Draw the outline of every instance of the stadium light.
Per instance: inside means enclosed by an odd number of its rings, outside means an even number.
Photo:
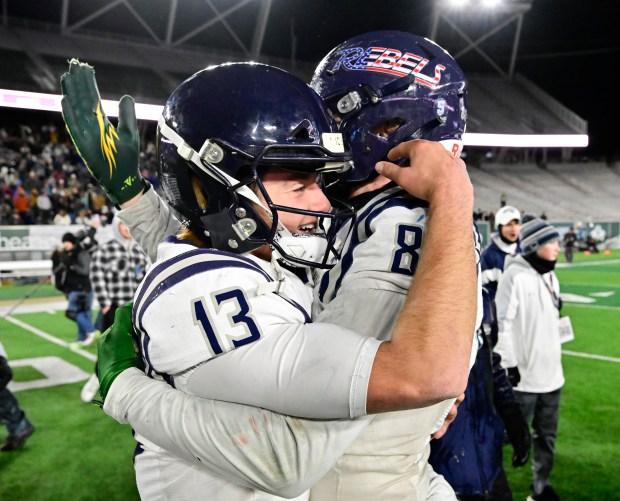
[[[61,112],[61,95],[38,93],[4,89],[0,89],[0,107],[9,107],[44,111]],[[135,103],[137,119],[157,121],[162,111],[163,107],[159,105],[154,105]],[[118,116],[118,101],[102,99],[102,106],[105,113],[109,116],[114,117]]]
[[[502,147],[521,148],[542,148],[547,147],[574,148],[587,147],[589,142],[588,134],[569,134],[565,135],[553,134],[543,134],[539,135],[529,134],[502,134],[464,133],[463,138],[464,146]],[[61,95],[38,93],[4,89],[0,89],[0,107],[6,107],[55,112],[61,112]],[[162,112],[163,106],[136,103],[136,117],[142,120],[157,121]],[[102,106],[105,113],[110,117],[118,117],[118,102],[111,100],[102,100]]]

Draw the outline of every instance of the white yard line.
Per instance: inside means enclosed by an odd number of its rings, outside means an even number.
[[[71,344],[48,333],[23,322],[10,316],[9,316],[4,319],[46,340],[62,347],[70,349],[71,351],[84,357],[93,362],[97,360],[96,355],[84,350],[79,349],[72,349],[70,346]]]
[[[594,359],[603,361],[607,361],[611,362],[620,363],[620,358],[611,357],[600,355],[589,354],[577,352],[562,350],[562,354],[584,358]]]
[[[572,263],[557,263],[556,267],[565,269],[578,267],[591,266],[596,266],[608,264],[616,264],[620,263],[620,259],[612,259],[608,260],[604,260],[586,262]]]

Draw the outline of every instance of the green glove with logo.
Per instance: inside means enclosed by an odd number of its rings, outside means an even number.
[[[140,173],[139,166],[139,155],[140,143],[133,97],[127,95],[122,97],[119,103],[118,130],[110,123],[102,108],[101,99],[96,83],[94,68],[73,58],[69,63],[69,71],[61,75],[61,85],[63,96],[61,103],[63,116],[68,131],[80,155],[86,164],[90,173],[105,190],[110,200],[116,204],[121,204],[133,198],[145,188],[146,184]]]
[[[144,369],[142,358],[137,354],[133,337],[132,313],[133,301],[116,310],[113,325],[104,332],[97,342],[98,357],[96,371],[100,386],[99,392],[104,401],[111,386],[117,376],[126,369],[133,367]]]

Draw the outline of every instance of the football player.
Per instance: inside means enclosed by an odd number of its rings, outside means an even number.
[[[401,401],[395,406],[391,401],[398,393],[397,387],[399,386],[392,384],[396,381],[392,381],[385,387],[381,388],[382,391],[377,393],[382,394],[379,402],[373,403],[373,396],[375,393],[375,389],[380,387],[375,387],[373,383],[372,377],[368,389],[368,397],[367,410],[370,412],[375,412],[385,410],[391,410],[397,408],[404,408],[409,406],[410,404],[403,403],[402,396],[395,399]],[[428,182],[432,185],[437,182],[433,176],[429,176],[427,171],[424,166],[424,163],[421,158],[418,163],[416,160],[416,167],[420,169],[421,173],[418,174],[422,177],[416,181],[418,181],[418,185],[414,193],[423,198],[429,199],[431,205],[430,212],[433,212],[433,202],[437,202],[438,198],[442,199],[443,203],[449,204],[448,200],[443,201],[443,197],[439,193],[443,190],[440,190],[437,192],[428,189]],[[442,276],[438,279],[437,277],[431,280],[429,275],[424,271],[430,268],[432,269],[434,265],[439,266],[438,270],[443,268],[441,267],[447,263],[441,263],[442,259],[437,260],[434,260],[433,265],[429,266],[423,266],[422,263],[424,263],[424,256],[422,256],[420,263],[420,270],[418,271],[419,283],[424,284],[426,280],[430,282],[429,283],[444,289],[444,282],[449,283],[454,283],[453,281],[455,277],[450,275],[446,273]],[[428,301],[428,305],[434,305],[428,310],[424,311],[424,314],[421,312],[425,309],[422,307],[418,314],[417,320],[414,320],[421,326],[430,327],[430,324],[426,324],[426,322],[440,322],[433,325],[445,325],[446,322],[448,322],[447,318],[442,316],[440,310],[438,309],[435,310],[434,306],[436,300],[441,298],[441,294],[436,299],[432,301]],[[465,265],[465,275],[471,279],[475,275],[473,255],[474,254],[471,236],[467,237],[466,233],[460,235],[461,241],[457,247],[458,251],[453,248],[452,257],[454,257],[454,252],[459,252],[465,254],[465,264],[468,260],[472,263],[471,269],[467,270],[467,268]],[[196,316],[197,320],[195,320],[197,326],[199,324],[207,331],[204,336],[207,341],[213,349],[213,342],[209,337],[208,330],[209,332],[208,326],[212,324],[212,319],[207,313],[205,306],[206,302],[204,303],[193,303],[194,305],[195,312],[198,312]],[[166,129],[165,123],[163,130],[160,126],[160,132],[163,137],[169,140],[176,147],[177,151],[185,153],[190,158],[194,155],[191,152],[187,153],[187,143],[175,139],[174,135],[169,133]],[[470,315],[472,310],[472,305],[475,304],[475,287],[471,287],[470,292],[474,292],[470,295],[463,294],[462,297],[464,301],[465,310],[469,306]],[[376,373],[381,371],[381,369],[388,369],[383,366],[381,355],[385,353],[385,350],[380,349],[376,359],[375,358],[374,365],[372,374],[374,378]],[[236,352],[231,352],[225,356],[216,358],[212,360],[207,364],[205,364],[200,368],[207,368],[211,369],[211,367],[215,366],[214,362],[216,363],[223,362],[232,355],[236,353],[240,353],[244,350],[236,350]],[[406,147],[401,147],[395,150],[392,158],[403,157],[407,152]],[[465,178],[460,180],[461,183],[465,182],[465,185],[461,184],[461,185],[457,187],[455,186],[450,189],[465,190],[467,193],[467,185],[470,183],[465,174]],[[427,244],[428,248],[432,248],[436,244],[432,237],[437,233],[428,229],[428,238],[431,243]],[[267,336],[260,343],[256,343],[250,344],[246,346],[246,352],[250,347],[255,348],[253,347],[266,346],[265,341],[271,337]],[[415,153],[416,147],[419,151],[420,148],[425,148],[429,145],[423,143],[415,145],[412,149],[411,158],[416,158]],[[449,172],[443,173],[441,169],[436,166],[437,178],[438,180],[442,175],[449,174],[445,177],[449,177],[449,175],[455,173]],[[202,146],[201,151],[206,147],[207,149],[207,154],[209,154],[209,148],[207,144],[202,145],[202,140],[198,141],[198,143],[192,140],[187,142],[198,144],[198,146]],[[135,205],[137,208],[140,204],[145,205],[144,201],[145,202],[149,196],[147,191],[147,195],[141,198]],[[386,343],[382,344],[382,347],[388,347],[397,346],[397,340],[395,337],[392,343]],[[445,304],[440,301],[438,302],[443,306],[448,306],[444,313],[448,311],[456,305],[452,304]],[[459,292],[459,287],[453,290],[453,295],[451,298],[451,300],[458,296]],[[204,374],[208,373],[203,370],[203,379],[197,379],[197,381],[203,381],[206,379],[206,381],[215,381],[210,378],[205,378]],[[396,244],[401,246],[401,257],[408,249],[402,250],[403,242],[401,241]],[[466,367],[469,360],[469,356],[465,357],[461,357],[461,365],[463,365],[463,360],[466,359],[465,364]],[[226,390],[222,393],[227,393],[231,388],[230,386],[225,386],[221,389]],[[438,251],[437,257],[441,256],[441,252],[450,252],[445,248],[443,248],[442,251]],[[298,406],[301,404],[293,404],[293,413],[298,410]],[[471,332],[467,335],[461,337],[471,341]],[[156,202],[155,204],[157,207],[158,212],[157,213],[161,215],[163,211],[161,209]],[[342,356],[338,356],[338,365],[343,363]],[[469,349],[463,350],[463,345],[461,345],[461,355],[466,351],[468,355]],[[350,415],[356,415],[355,413],[356,411],[352,409],[348,409]],[[450,378],[448,372],[443,372],[442,377]],[[458,269],[458,264],[464,261],[453,261],[453,263]],[[306,391],[305,395],[307,395],[306,400],[309,401],[313,401]],[[466,214],[471,218],[471,214],[466,211],[462,213],[459,212],[461,215]],[[440,215],[433,220],[435,221],[439,221],[443,219]],[[71,119],[66,121],[71,131]],[[420,218],[423,214],[417,211],[416,217]],[[241,311],[241,318],[244,319],[243,315],[247,313],[247,311]],[[278,404],[270,403],[269,407],[277,407]],[[164,220],[170,221],[169,216],[165,214]],[[422,370],[423,361],[418,361],[421,365],[417,366]],[[286,389],[283,389],[276,386],[280,392],[285,392]],[[473,333],[473,321],[471,316],[470,321]],[[217,387],[221,386],[219,380],[215,385],[212,385]],[[320,384],[316,385],[314,380],[312,386],[316,387],[320,387]],[[174,124],[183,123],[179,120],[177,121],[173,120]],[[277,242],[271,242],[277,250]],[[449,233],[448,231],[445,235],[452,234],[453,229],[451,229]],[[467,256],[467,248],[471,251],[469,256]],[[421,297],[425,296],[421,292],[417,294]],[[267,396],[263,395],[259,397],[263,400]],[[445,289],[446,293],[450,288],[448,285]],[[417,222],[414,218],[411,223],[415,224]],[[188,388],[191,386],[191,377],[189,381]],[[325,394],[323,394],[321,400],[325,400]],[[474,280],[470,280],[470,285],[476,281]],[[235,296],[232,297],[236,301],[239,299]],[[434,228],[436,227],[430,224],[429,228]],[[443,352],[445,350],[445,346],[443,346],[441,351]],[[388,338],[390,333],[389,331],[385,337]],[[65,110],[65,117],[67,118],[67,110]],[[405,170],[401,171],[396,171],[400,173],[399,174],[406,171]],[[450,303],[450,300],[446,299],[446,303]],[[183,381],[183,379],[179,377],[179,382]],[[419,290],[422,291],[423,289],[423,284]],[[333,337],[330,341],[331,344],[333,344]],[[287,412],[292,412],[287,409],[283,410]],[[245,366],[243,366],[243,371],[245,374]],[[198,386],[204,387],[206,385],[202,384]],[[451,248],[451,243],[446,244]],[[227,299],[230,300],[230,296],[226,296]],[[321,341],[317,340],[313,341],[316,343]],[[287,383],[287,387],[291,387],[291,385]],[[409,248],[413,251],[418,252],[412,248],[411,248]],[[469,247],[467,244],[468,240],[470,243]],[[373,332],[370,334],[374,335],[377,333]],[[433,313],[432,309],[438,313]],[[333,407],[330,412],[334,412]],[[193,149],[197,148],[194,144]],[[76,144],[79,144],[79,141],[76,141]],[[424,173],[426,177],[421,176]],[[451,240],[452,236],[450,239],[446,238],[446,240]],[[256,377],[261,376],[258,373]],[[435,400],[435,401],[441,399],[441,397]],[[388,151],[386,150],[382,156]],[[161,177],[165,179],[165,175]],[[465,196],[465,200],[469,197]],[[326,262],[322,259],[322,263]],[[330,386],[330,394],[332,390]],[[368,338],[373,340],[373,337]],[[460,292],[467,292],[462,290]],[[468,317],[466,314],[464,318]],[[314,410],[315,413],[319,411]],[[166,138],[166,135],[170,136]],[[462,176],[462,173],[458,174]],[[256,175],[254,179],[257,179]],[[452,200],[453,203],[456,200]],[[441,223],[435,223],[437,225]],[[437,229],[437,232],[441,231]],[[422,347],[418,347],[418,350]],[[323,353],[321,357],[323,359]],[[246,364],[248,359],[246,358]],[[437,364],[431,364],[435,366]],[[330,383],[332,382],[330,377]],[[253,386],[253,390],[256,388]],[[321,408],[321,405],[317,406]],[[394,331],[396,334],[397,330]],[[432,163],[437,163],[436,161]],[[446,210],[450,211],[448,208]],[[441,209],[439,213],[441,214]],[[407,257],[402,257],[405,259]],[[444,224],[448,224],[447,222]],[[410,271],[409,277],[411,273]],[[251,327],[249,330],[251,331]],[[393,363],[389,365],[393,365]],[[160,125],[161,127],[161,120]],[[120,132],[120,126],[119,129]]]
[[[358,333],[389,340],[397,313],[404,303],[408,289],[419,287],[417,267],[421,249],[426,245],[427,203],[410,195],[374,169],[376,162],[382,160],[391,148],[403,141],[418,138],[439,142],[456,158],[460,156],[466,123],[466,78],[456,61],[441,47],[428,39],[400,31],[387,30],[362,34],[345,41],[328,53],[315,70],[311,85],[323,98],[339,121],[341,130],[354,155],[355,170],[337,185],[338,191],[346,196],[358,214],[347,237],[340,260],[324,275],[315,290],[314,315],[316,321],[347,325]],[[431,436],[441,425],[453,402],[449,400],[425,408],[378,415],[338,461],[335,466],[312,490],[312,499],[348,500],[359,499],[456,499],[453,490],[441,476],[435,474],[428,462]],[[476,244],[476,257],[479,262],[480,240],[472,219],[472,255]],[[472,299],[480,298],[480,283],[472,294]],[[481,316],[479,300],[476,325]],[[477,344],[471,350],[475,357]]]

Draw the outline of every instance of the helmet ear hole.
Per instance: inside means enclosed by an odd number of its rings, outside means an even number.
[[[401,127],[405,124],[405,120],[398,118],[390,118],[372,128],[370,132],[384,138],[388,138],[393,134]]]
[[[290,136],[291,139],[300,140],[309,140],[311,136],[309,130],[311,126],[310,122],[308,120],[304,120],[293,130]]]

